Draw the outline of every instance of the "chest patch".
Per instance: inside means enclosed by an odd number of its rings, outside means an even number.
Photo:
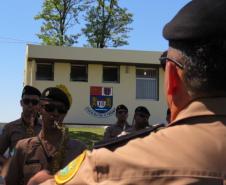
[[[58,171],[54,177],[55,180],[58,185],[63,184],[67,182],[76,174],[84,159],[86,155],[86,149],[85,151],[68,164],[68,165],[59,171]]]

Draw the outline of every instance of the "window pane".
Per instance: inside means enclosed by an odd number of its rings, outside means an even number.
[[[139,99],[149,99],[158,100],[158,76],[157,69],[153,68],[137,68],[136,71],[136,98]]]
[[[136,69],[136,76],[142,78],[156,78],[156,69],[149,68],[145,68],[141,69],[137,68],[139,69]]]
[[[37,63],[36,79],[37,80],[53,80],[53,64],[49,63],[41,64],[42,63]]]
[[[71,65],[71,73],[70,77],[72,81],[83,81],[87,82],[88,80],[88,71],[87,73],[88,66],[86,65]]]
[[[115,66],[103,66],[103,81],[106,82],[119,82],[119,67]]]

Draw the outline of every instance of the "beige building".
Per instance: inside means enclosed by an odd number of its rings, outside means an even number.
[[[159,65],[159,59],[161,52],[141,51],[110,49],[88,48],[62,47],[52,46],[27,45],[24,77],[24,84],[32,85],[42,90],[48,87],[62,84],[66,86],[72,95],[73,99],[73,103],[69,112],[65,120],[66,123],[93,124],[110,124],[115,122],[115,109],[118,104],[125,104],[129,110],[129,122],[132,123],[134,109],[138,106],[142,105],[147,107],[151,114],[149,122],[153,124],[165,121],[166,109],[163,87],[163,72]]]

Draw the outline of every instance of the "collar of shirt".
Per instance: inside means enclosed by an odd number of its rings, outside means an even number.
[[[168,125],[169,126],[175,125],[178,122],[185,119],[193,117],[208,116],[216,115],[219,116],[225,116],[226,118],[226,112],[224,108],[226,104],[226,97],[207,97],[205,98],[199,98],[192,101],[182,110],[180,111],[175,120]]]

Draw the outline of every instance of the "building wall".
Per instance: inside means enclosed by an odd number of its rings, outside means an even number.
[[[90,86],[94,86],[113,87],[113,107],[115,107],[119,104],[124,104],[128,107],[129,111],[129,123],[133,123],[132,122],[135,107],[142,105],[145,106],[150,110],[151,116],[149,122],[153,124],[165,121],[166,109],[166,105],[163,92],[163,72],[164,71],[160,70],[159,75],[159,101],[153,100],[140,100],[136,99],[136,67],[133,65],[120,65],[120,83],[102,83],[102,72],[103,64],[88,64],[88,82],[78,82],[70,81],[70,63],[54,63],[54,81],[43,81],[35,79],[36,69],[36,61],[33,59],[27,63],[26,68],[25,80],[25,84],[29,84],[34,86],[40,89],[41,91],[48,87],[53,86],[60,84],[64,84],[68,89],[72,95],[73,99],[73,103],[69,112],[64,121],[67,123],[99,124],[108,124],[113,123],[116,121],[114,113],[112,116],[105,118],[97,118],[90,115],[85,111],[85,107],[89,106],[90,96]]]

